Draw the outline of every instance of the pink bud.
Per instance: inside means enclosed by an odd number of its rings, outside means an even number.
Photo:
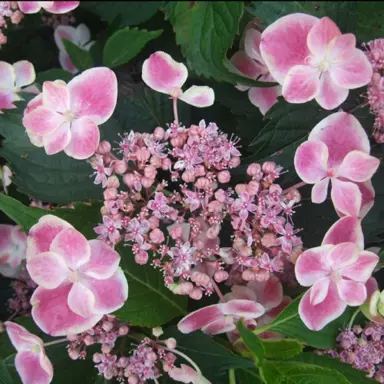
[[[143,265],[147,263],[149,257],[147,252],[142,252],[135,254],[135,262],[138,264]]]
[[[268,173],[274,172],[275,168],[276,170],[276,164],[274,162],[270,162],[268,161],[264,163],[263,162],[262,169],[264,172],[270,174]]]
[[[134,174],[130,173],[123,175],[123,182],[130,187],[132,187],[133,186],[135,182],[135,178]]]
[[[105,354],[109,354],[113,347],[113,345],[111,344],[102,344],[101,351]]]
[[[110,188],[118,188],[120,185],[119,179],[114,174],[107,179],[107,187]]]
[[[170,228],[168,230],[170,237],[174,240],[176,240],[182,237],[183,233],[183,227],[177,223]]]
[[[158,338],[159,337],[164,333],[162,328],[160,327],[154,327],[156,328],[152,328],[152,334],[156,337]]]
[[[101,141],[98,146],[96,152],[97,153],[102,155],[110,152],[111,150],[111,144],[107,141]]]
[[[265,234],[264,234],[261,240],[262,245],[266,247],[272,247],[276,245],[276,235],[273,233],[267,233]]]
[[[171,138],[170,142],[173,147],[181,147],[183,146],[185,141],[182,136],[178,136]]]
[[[301,195],[299,191],[300,190],[294,189],[288,192],[285,197],[289,200],[294,200],[295,203],[299,203],[301,200]]]
[[[167,347],[167,348],[171,349],[175,349],[177,345],[177,343],[176,339],[172,338],[167,338],[169,339],[165,340],[165,344]]]
[[[160,243],[164,242],[165,238],[163,233],[160,229],[156,228],[150,232],[149,237],[152,242],[156,244],[160,244]]]
[[[230,161],[229,160],[229,164],[230,168],[234,168],[240,165],[240,157],[232,157]]]
[[[245,256],[246,257],[251,255],[252,254],[252,250],[251,247],[247,246],[243,246],[239,248],[239,253],[241,256]]]
[[[220,225],[215,225],[213,226],[208,228],[207,233],[207,237],[210,239],[216,239],[220,233],[221,227]]]
[[[150,179],[154,179],[156,177],[157,173],[157,172],[154,166],[149,165],[151,166],[146,166],[144,169],[144,176]]]
[[[216,200],[217,201],[213,201],[208,204],[208,211],[211,212],[218,213],[222,211],[223,205],[222,203]]]
[[[161,168],[164,170],[168,170],[172,163],[172,162],[169,158],[165,158],[163,159],[162,160],[162,164]]]
[[[103,217],[104,216],[108,216],[109,212],[108,208],[104,206],[100,209],[100,212]]]
[[[156,168],[160,168],[162,165],[162,159],[160,157],[156,156],[152,155],[154,156],[151,156],[150,160],[150,164],[154,167]]]
[[[155,362],[157,360],[157,356],[156,353],[152,352],[150,352],[145,355],[147,361],[151,362]]]
[[[127,170],[127,164],[122,160],[114,160],[112,164],[113,170],[118,174],[124,174]]]
[[[248,270],[243,271],[242,276],[242,278],[246,281],[252,281],[256,280],[256,274],[250,270],[246,269]]]
[[[137,376],[130,376],[127,381],[128,383],[129,384],[139,384],[139,378],[138,380]]]
[[[92,358],[93,362],[97,364],[101,362],[102,360],[102,354],[100,353],[94,353]]]
[[[119,328],[119,335],[123,336],[128,334],[129,330],[129,327],[126,325],[121,325]]]
[[[269,186],[269,191],[270,195],[272,193],[278,196],[280,196],[281,195],[283,191],[280,185],[276,184],[271,184],[270,188]]]
[[[214,278],[216,282],[220,283],[228,279],[229,275],[228,272],[221,270],[220,271],[216,271],[214,275]]]
[[[192,291],[189,293],[189,297],[192,299],[196,300],[200,300],[202,297],[202,290],[200,288],[196,287],[194,287]]]
[[[151,178],[143,177],[141,181],[143,187],[145,188],[149,188],[154,184],[155,180]]]
[[[102,327],[104,331],[109,332],[113,329],[113,323],[109,321],[105,321],[102,323]]]
[[[261,167],[260,165],[256,163],[253,163],[249,165],[247,169],[247,174],[252,177],[257,176],[261,171]]]
[[[183,182],[184,181],[188,183],[189,182],[194,182],[196,178],[195,179],[195,175],[194,172],[190,171],[184,171],[182,175]]]
[[[107,188],[103,193],[105,201],[106,200],[115,200],[117,198],[118,192],[116,188]]]
[[[153,216],[152,216],[148,218],[148,220],[150,224],[150,228],[153,229],[158,228],[159,226],[159,219],[157,217]]]
[[[214,195],[216,199],[217,200],[222,203],[224,203],[226,199],[226,192],[225,194],[224,190],[220,189],[216,191]]]
[[[197,180],[194,184],[196,188],[205,190],[206,189],[208,188],[210,183],[208,179],[205,177],[201,177],[197,179]]]
[[[153,136],[155,140],[159,141],[163,139],[165,135],[165,130],[161,127],[156,127],[153,133]]]
[[[218,173],[217,178],[220,183],[228,183],[230,181],[231,177],[229,171],[222,171]]]
[[[198,285],[202,286],[206,286],[209,284],[210,280],[209,276],[206,274],[201,272],[195,271],[191,273],[191,280],[197,284]]]
[[[247,188],[247,185],[245,184],[237,184],[235,187],[235,191],[239,194],[245,192],[246,192]]]
[[[192,124],[189,129],[188,131],[189,135],[194,136],[198,136],[200,131],[199,132],[199,127],[196,125]]]
[[[94,340],[92,336],[90,335],[86,335],[88,336],[85,336],[83,340],[85,345],[89,346],[93,344],[94,344]]]
[[[249,194],[249,195],[254,196],[258,194],[260,186],[259,182],[253,180],[249,182],[246,188],[246,189]]]
[[[68,352],[69,357],[73,360],[77,360],[79,358],[80,354],[80,353],[79,349],[69,349]]]
[[[195,174],[196,177],[203,176],[204,176],[206,172],[205,171],[205,167],[201,165],[197,165],[199,166],[196,166],[194,170]]]
[[[183,282],[176,284],[169,285],[172,292],[178,295],[187,295],[192,291],[194,287],[192,283],[183,281]]]
[[[137,159],[140,162],[146,162],[150,157],[151,156],[149,150],[145,148],[141,148],[135,152]]]

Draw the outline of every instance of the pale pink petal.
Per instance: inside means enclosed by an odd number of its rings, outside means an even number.
[[[54,4],[50,5],[43,5],[43,8],[47,11],[51,13],[58,14],[62,14],[67,13],[73,10],[79,6],[80,1],[54,1],[52,3]]]
[[[89,43],[91,38],[90,30],[88,28],[85,24],[79,24],[76,29],[75,38],[76,43],[80,45],[81,46],[85,46],[87,42],[88,43]]]
[[[340,31],[336,24],[328,17],[323,17],[315,23],[309,32],[307,38],[307,44],[310,51],[313,55],[323,57],[325,54],[329,43],[336,37],[341,35]]]
[[[60,255],[64,260],[66,264],[70,269],[75,270],[89,261],[91,256],[91,248],[86,238],[78,231],[72,228],[63,229],[53,240],[50,246],[50,251],[54,252]]]
[[[0,87],[3,91],[6,90],[12,90],[15,86],[15,73],[14,69],[12,65],[4,61],[0,61]]]
[[[374,277],[370,277],[367,281],[365,285],[367,290],[367,295],[368,297],[372,295],[375,291],[379,289],[377,281]]]
[[[341,87],[334,82],[332,80],[328,72],[326,72],[321,75],[320,82],[321,80],[320,90],[317,96],[316,95],[316,100],[322,108],[327,110],[331,110],[337,107],[341,104],[348,98],[349,90]]]
[[[350,242],[341,243],[333,246],[327,254],[326,259],[333,271],[338,270],[354,263],[358,258],[359,253],[357,247],[354,243]]]
[[[283,290],[282,285],[279,279],[276,276],[272,275],[267,281],[259,282],[261,281],[252,281],[247,284],[247,287],[252,289],[256,294],[256,301],[262,305],[266,310],[276,307],[280,304],[283,298]]]
[[[264,116],[270,108],[278,101],[278,96],[281,96],[282,92],[281,86],[275,86],[277,87],[256,88],[252,88],[248,91],[248,95],[250,102],[254,105],[259,108],[260,111]]]
[[[7,248],[12,246],[12,241],[11,236],[13,229],[14,225],[4,224],[0,224],[0,255],[3,250]]]
[[[355,49],[355,52],[349,60],[345,62],[344,61],[336,64],[332,64],[329,70],[332,80],[340,86],[345,88],[352,89],[359,88],[368,84],[371,80],[373,72],[372,67],[366,55],[359,49]]]
[[[65,121],[63,115],[59,114],[54,111],[43,106],[35,108],[32,111],[25,115],[22,121],[25,128],[33,134],[42,136],[53,132]]]
[[[85,274],[96,279],[106,279],[111,277],[115,272],[120,262],[120,257],[118,253],[105,243],[99,240],[90,240],[89,244],[91,248],[91,257],[89,261],[80,268],[80,271]]]
[[[81,283],[88,288],[93,293],[95,297],[94,313],[103,314],[107,314],[115,311],[123,306],[128,297],[128,285],[127,280],[122,270],[119,266],[110,278],[103,280],[99,280],[83,275]]]
[[[55,289],[49,290],[39,287],[34,292],[31,298],[32,312],[32,316],[36,324],[46,333],[52,336],[62,336],[70,334],[76,334],[81,333],[93,327],[102,317],[102,315],[96,315],[86,318],[80,316],[74,313],[69,307],[67,303],[67,299],[72,285],[71,283],[67,284],[64,283]]]
[[[22,60],[15,63],[13,65],[16,81],[15,80],[16,87],[20,88],[31,84],[35,81],[36,77],[35,71],[34,67],[32,63],[26,60]]]
[[[265,29],[261,36],[260,51],[263,59],[270,72],[277,82],[283,84],[285,76],[293,66],[304,64],[309,52],[307,45],[307,36],[309,31],[318,19],[309,15],[299,13],[295,13],[280,18]]]
[[[52,289],[56,288],[67,278],[70,271],[66,265],[64,260],[59,254],[52,252],[43,252],[36,255],[29,259],[26,266],[29,274],[34,282],[38,285],[44,288],[48,289]]]
[[[358,259],[351,265],[344,267],[341,271],[342,276],[360,282],[365,283],[370,277],[379,261],[379,257],[375,253],[368,251],[363,251],[358,254]]]
[[[43,106],[43,94],[41,93],[39,94],[31,100],[29,102],[26,107],[24,111],[24,116],[30,112],[38,107]]]
[[[76,32],[76,28],[66,25],[60,25],[55,28],[54,33],[54,39],[56,44],[60,51],[62,51],[66,52],[65,46],[64,45],[62,39],[66,39],[73,42],[75,41]]]
[[[179,322],[177,326],[180,332],[187,334],[202,328],[219,319],[222,318],[223,314],[220,308],[220,304],[213,305],[207,306],[193,312],[186,316]]]
[[[43,94],[43,100],[44,106],[48,108],[57,112],[64,113],[70,109],[70,97],[69,92],[66,85],[61,82],[53,81],[45,81],[42,88]]]
[[[39,253],[49,251],[52,242],[55,237],[63,230],[67,228],[73,228],[69,223],[53,215],[45,215],[33,226],[31,228],[28,234],[27,241],[27,259]]]
[[[326,199],[327,196],[329,183],[330,179],[326,177],[314,185],[311,192],[311,198],[312,202],[318,204],[323,203]]]
[[[243,51],[238,51],[232,56],[230,60],[233,65],[239,72],[248,77],[254,79],[258,78],[261,74],[267,70],[266,67],[252,59]],[[239,84],[235,87],[241,91],[246,91],[251,87]]]
[[[17,98],[14,92],[12,91],[7,91],[9,90],[4,91],[0,90],[0,112],[1,114],[1,110],[9,109],[13,109],[17,107],[15,105],[13,102],[17,100]]]
[[[181,88],[185,82],[188,76],[188,71],[186,67],[183,63],[179,63],[173,60],[173,59],[169,54],[159,51],[152,54],[149,58],[145,60],[142,69],[142,79],[149,87],[155,90],[166,94],[177,93]]]
[[[288,102],[293,103],[304,103],[309,101],[316,97],[320,91],[320,87],[321,83],[319,77],[319,72],[317,68],[312,67],[305,65],[296,65],[289,70],[284,80],[282,90],[282,95]]]
[[[329,167],[338,167],[346,155],[353,150],[360,150],[368,154],[370,151],[370,146],[367,134],[357,119],[351,114],[344,112],[338,112],[330,115],[322,120],[314,127],[309,135],[308,140],[311,141],[319,140],[325,143],[328,148],[329,154],[328,163]]]
[[[339,297],[335,283],[330,283],[327,296],[320,304],[312,305],[310,301],[310,290],[307,291],[300,302],[299,307],[299,314],[301,319],[308,328],[315,331],[319,331],[332,321],[339,317],[343,313],[347,306],[347,304]]]
[[[6,331],[9,338],[12,344],[17,351],[22,351],[31,348],[35,346],[43,346],[43,341],[37,336],[32,334],[25,328],[16,323],[7,320],[4,324],[6,327]]]
[[[329,59],[332,63],[336,63],[348,60],[355,54],[356,44],[356,39],[354,35],[350,33],[338,36],[334,38],[330,45],[330,51],[328,54]]]
[[[184,92],[183,92],[179,99],[193,106],[202,108],[212,106],[214,102],[215,96],[213,89],[207,86],[192,86]]]
[[[113,71],[105,67],[98,67],[86,70],[77,76],[68,83],[68,88],[70,95],[70,100],[71,110],[77,117],[87,117],[93,120],[95,124],[99,125],[107,121],[111,116],[115,108],[117,100],[117,78]]]
[[[71,140],[72,135],[70,129],[70,122],[64,122],[61,126],[52,133],[42,136],[42,142],[44,146],[47,155],[52,155],[57,153],[61,151],[66,147],[67,147]]]
[[[300,145],[296,151],[294,159],[295,170],[299,176],[304,182],[312,184],[317,183],[327,175],[327,165],[328,155],[329,155],[327,146],[323,142],[319,141],[306,141]]]
[[[348,242],[354,242],[361,251],[364,247],[364,238],[361,225],[361,221],[356,217],[347,216],[340,219],[332,225],[325,235],[321,245],[333,244],[334,245],[341,243]]]
[[[41,8],[41,6],[38,1],[18,1],[18,5],[21,12],[25,14],[30,14],[37,13]]]
[[[253,28],[251,28],[246,31],[244,41],[244,48],[247,55],[253,59],[263,63],[263,60],[261,56],[260,49],[261,36],[261,32]]]
[[[277,317],[284,308],[289,305],[292,301],[292,299],[291,298],[287,296],[283,296],[283,298],[281,302],[278,306],[273,308],[266,312],[266,313],[262,318],[258,319],[258,324],[261,324],[261,319],[265,317],[266,315],[270,320],[270,321]],[[265,324],[267,323],[262,323]]]
[[[59,54],[59,61],[62,68],[63,69],[73,74],[77,74],[79,72],[72,62],[69,55],[65,52],[64,51],[60,51]]]
[[[221,310],[223,314],[228,315],[234,315],[239,317],[243,317],[248,319],[255,318],[259,317],[265,313],[264,307],[260,304],[253,301],[240,299],[235,299],[227,302],[228,303],[219,304]]]
[[[30,132],[26,131],[27,135],[29,138],[32,144],[38,147],[43,147],[44,145],[43,140],[43,136],[41,136],[35,135]]]
[[[95,312],[94,311],[96,299],[92,291],[82,284],[78,282],[73,285],[68,296],[68,305],[71,310],[80,316],[84,317],[88,317],[92,316]]]
[[[64,150],[67,155],[75,159],[80,160],[86,159],[92,156],[95,152],[99,144],[100,140],[100,132],[98,127],[91,118],[87,117],[82,117],[82,118],[73,120],[71,127],[71,140],[68,145]]]
[[[51,363],[44,353],[35,352],[26,350],[17,354],[15,358],[15,367],[23,383],[24,384],[48,384],[52,381],[53,375],[53,368]],[[42,358],[44,361],[44,366],[42,363]]]
[[[320,279],[327,276],[330,272],[329,266],[326,260],[326,256],[332,246],[328,245],[324,245],[322,246],[313,248],[305,251],[299,256],[295,265],[295,274],[298,281],[302,286],[310,286]]]
[[[356,182],[362,182],[366,181],[371,178],[378,168],[380,164],[380,160],[363,152],[354,150],[348,153],[342,162],[338,170],[338,175],[340,176]]]
[[[208,324],[208,325],[201,328],[202,332],[203,332],[210,335],[215,335],[223,333],[230,332],[236,329],[236,326],[233,317],[229,316],[222,316],[222,317]]]
[[[170,369],[168,373],[170,377],[176,381],[184,383],[201,384],[212,384],[208,380],[196,371],[190,367],[184,364],[181,364],[181,369],[176,367]]]
[[[374,205],[375,191],[371,180],[369,180],[363,183],[355,183],[357,184],[362,195],[362,201],[359,216],[360,218],[364,218],[373,206]]]
[[[351,216],[358,216],[360,210],[362,199],[361,193],[357,185],[351,182],[341,181],[335,178],[332,178],[332,183],[331,198],[334,205],[337,210],[346,215]]]
[[[33,94],[38,95],[42,92],[40,90],[36,85],[36,83],[35,83],[23,88],[23,92],[29,93]]]
[[[311,305],[317,305],[324,301],[328,293],[329,286],[331,282],[330,278],[329,277],[325,277],[314,284],[310,290],[310,296],[309,300]]]
[[[257,297],[256,292],[247,286],[233,285],[231,289],[231,292],[223,296],[229,300],[234,299],[244,299],[248,300],[257,301]]]
[[[367,293],[365,285],[361,283],[349,280],[342,279],[337,283],[337,287],[340,298],[345,301],[348,305],[353,306],[358,306],[364,303],[367,297]]]

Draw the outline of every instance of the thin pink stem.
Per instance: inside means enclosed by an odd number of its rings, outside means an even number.
[[[19,311],[17,311],[15,312],[11,315],[7,321],[11,321],[18,315]]]
[[[44,348],[45,347],[53,345],[62,343],[67,342],[68,342],[68,339],[66,338],[62,338],[64,339],[60,339],[49,342],[44,344]]]
[[[300,182],[296,184],[284,190],[283,189],[283,193],[287,193],[294,189],[298,189],[308,184],[304,182]]]
[[[369,101],[367,101],[365,102],[361,104],[360,104],[354,108],[351,111],[347,112],[351,114],[355,111],[360,108],[363,108],[369,104]]]
[[[177,106],[177,98],[175,97],[173,97],[173,108],[174,116],[174,120],[177,125],[179,125],[178,111]]]
[[[217,295],[219,296],[220,300],[221,301],[225,301],[225,299],[218,286],[215,281],[211,278],[211,282],[214,288]]]

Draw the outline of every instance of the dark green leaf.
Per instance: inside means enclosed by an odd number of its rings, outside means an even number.
[[[257,366],[261,366],[264,360],[265,350],[262,341],[253,333],[245,327],[242,321],[238,321],[238,329],[241,338],[243,342],[250,351],[255,359]]]
[[[287,359],[297,355],[301,353],[303,349],[303,344],[297,340],[288,338],[286,339],[263,339],[262,344],[264,348],[265,358],[274,360],[283,359]]]
[[[126,27],[126,28],[119,30],[108,39],[105,45],[103,55],[103,64],[112,68],[129,62],[133,58],[138,55],[147,43],[161,35],[162,30],[153,31],[141,30],[137,28],[132,28]]]
[[[357,18],[357,28],[356,33],[359,40],[363,41],[367,41],[378,38],[382,37],[384,33],[384,27],[382,22],[384,15],[384,5],[382,2],[364,1],[363,2],[359,1],[357,4],[357,15],[353,15]]]
[[[212,77],[216,80],[229,82],[235,84],[238,82],[260,87],[270,86],[274,83],[265,83],[256,81],[243,76],[235,69],[226,57],[227,51],[232,45],[234,37],[239,31],[239,24],[243,9],[243,2],[239,1],[226,2],[222,1],[212,2],[196,1],[192,3],[172,1],[167,3],[165,7],[166,18],[170,20],[176,35],[176,43],[181,46],[182,51],[187,60],[188,66],[198,75],[202,75],[208,78]]]
[[[74,65],[79,71],[83,71],[90,68],[94,65],[93,59],[91,53],[82,49],[75,44],[71,41],[67,39],[63,38],[62,41],[69,56],[71,60]]]
[[[7,367],[4,361],[2,360],[0,360],[0,384],[13,384],[13,381],[10,375]]]
[[[261,384],[264,382],[263,381],[259,375],[257,370],[255,369],[251,370],[251,369],[244,370],[246,369],[236,369],[235,375],[236,379],[236,380],[235,384],[251,384],[249,383],[256,384]]]
[[[42,85],[44,81],[49,81],[62,80],[66,82],[68,82],[74,77],[71,73],[61,69],[55,68],[42,72],[38,73],[36,77],[36,82],[41,85]]]
[[[133,253],[130,247],[119,246],[117,249],[120,254],[122,259],[120,264],[127,278],[129,286],[129,299],[124,306],[115,313],[119,318],[133,325],[137,325],[149,327],[161,326],[176,317],[186,315],[187,297],[173,294],[165,285],[162,273],[149,265],[140,265],[135,262]]]

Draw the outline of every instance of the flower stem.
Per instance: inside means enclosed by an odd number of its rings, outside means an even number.
[[[369,101],[367,101],[363,103],[358,105],[350,111],[347,111],[347,113],[351,114],[357,110],[357,109],[362,108],[363,108],[369,104]]]
[[[60,339],[49,342],[44,344],[44,347],[47,347],[53,345],[62,343],[67,342],[68,342],[68,339],[66,338],[62,338],[64,339]]]
[[[175,97],[173,97],[173,106],[174,118],[175,124],[179,125],[179,121],[177,105],[177,98]]]
[[[294,189],[298,189],[308,184],[304,182],[300,182],[296,184],[284,190],[283,189],[283,193],[287,193]]]
[[[225,299],[223,295],[220,290],[220,289],[214,280],[211,277],[211,282],[214,288],[217,295],[219,296],[220,300],[224,302],[225,300]]]
[[[360,307],[358,307],[356,311],[353,314],[351,318],[347,328],[350,329],[351,329],[354,321],[356,317],[360,312]]]
[[[236,384],[235,372],[233,368],[229,370],[229,384]]]
[[[198,374],[201,376],[202,376],[202,373],[200,369],[194,361],[186,355],[179,351],[175,349],[171,349],[165,348],[164,349],[170,352],[180,356],[190,363]]]

